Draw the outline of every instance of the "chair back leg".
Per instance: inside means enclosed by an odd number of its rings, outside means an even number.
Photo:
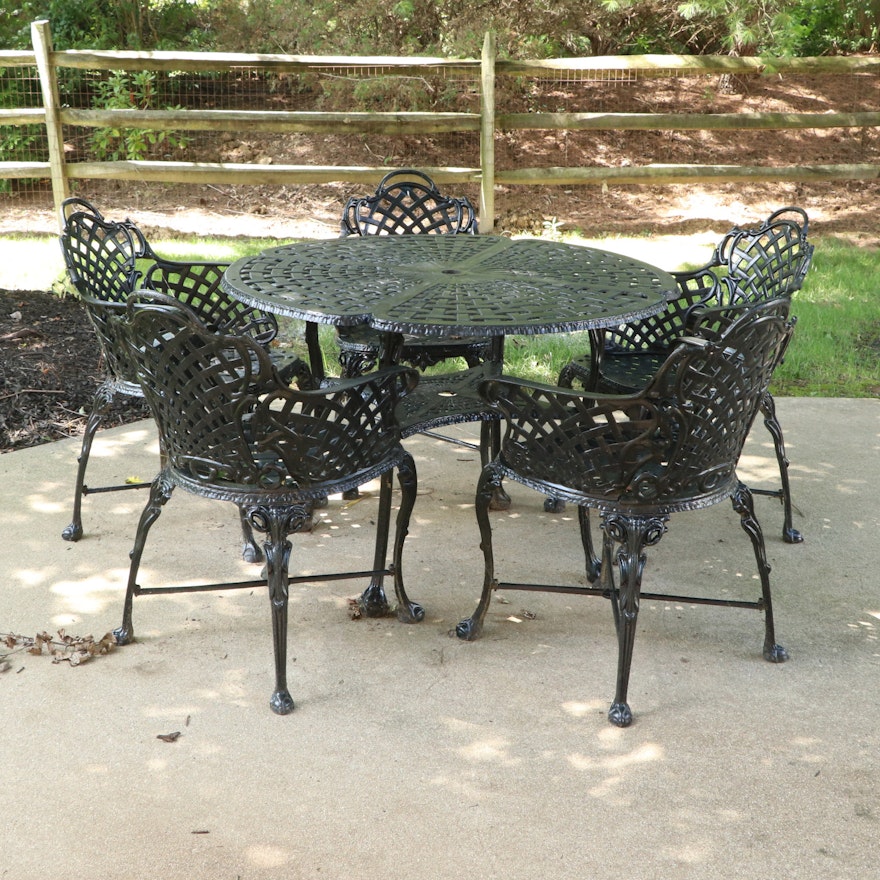
[[[114,394],[111,383],[105,382],[99,388],[95,395],[90,413],[87,419],[82,440],[80,453],[78,460],[72,521],[62,532],[62,539],[73,542],[79,541],[83,534],[82,517],[82,498],[85,492],[85,475],[95,434],[101,422],[107,413],[113,400]]]
[[[416,623],[424,620],[425,612],[423,606],[410,600],[405,592],[402,564],[403,549],[412,511],[415,505],[417,493],[417,476],[415,463],[411,455],[408,454],[398,467],[398,481],[401,491],[401,499],[396,522],[392,567],[395,593],[397,601],[397,620],[406,623]],[[379,559],[373,564],[378,568]],[[381,566],[384,567],[384,553]]]
[[[754,551],[762,589],[762,599],[761,603],[765,619],[765,638],[763,648],[763,656],[768,662],[779,663],[788,660],[788,654],[784,647],[776,643],[769,577],[770,566],[767,560],[763,533],[755,515],[752,494],[748,487],[740,482],[737,490],[730,498],[735,511],[740,515],[741,525],[751,539]]]
[[[477,487],[475,501],[475,510],[480,536],[480,543],[484,556],[484,580],[482,592],[477,607],[471,616],[459,622],[455,631],[458,638],[469,641],[477,639],[481,634],[483,627],[483,621],[491,600],[491,595],[496,586],[494,571],[494,558],[492,542],[492,532],[489,514],[490,506],[497,490],[501,488],[503,476],[499,469],[491,463],[481,471]]]
[[[782,428],[775,411],[775,401],[769,390],[762,399],[761,406],[761,412],[764,417],[764,423],[773,440],[780,474],[781,489],[777,490],[752,490],[754,494],[767,494],[781,499],[784,513],[783,530],[783,540],[787,543],[800,543],[804,541],[804,537],[801,532],[793,527],[791,494],[788,470],[789,464],[785,449]]]

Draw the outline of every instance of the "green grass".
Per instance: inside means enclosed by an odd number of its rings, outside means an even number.
[[[880,397],[880,297],[877,290],[880,265],[880,247],[859,245],[840,239],[814,237],[815,253],[812,267],[802,290],[794,298],[793,312],[799,321],[784,363],[776,373],[773,390],[778,396]],[[63,269],[56,240],[47,238],[0,239],[0,286],[9,289],[63,289]],[[507,340],[505,371],[534,380],[553,382],[568,359],[587,352],[587,333],[571,333],[534,337],[511,337]],[[208,238],[153,241],[156,250],[172,258],[230,261],[285,243],[274,239]],[[677,249],[664,245],[655,253],[650,251],[651,239],[608,239],[589,243],[624,252],[674,269],[697,265],[710,254],[711,235],[695,243],[690,240]],[[333,327],[321,327],[321,338],[330,371],[337,365]],[[295,340],[293,349],[304,352],[300,322],[281,320],[284,337]]]

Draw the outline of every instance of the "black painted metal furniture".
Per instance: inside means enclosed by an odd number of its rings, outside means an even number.
[[[611,598],[618,638],[617,687],[608,719],[620,727],[632,721],[627,695],[640,599],[657,599],[758,609],[765,613],[764,658],[773,663],[786,660],[786,651],[776,643],[767,563],[762,533],[755,515],[750,491],[736,476],[736,466],[747,434],[790,336],[794,322],[784,319],[789,304],[783,299],[751,308],[715,338],[682,338],[644,390],[634,395],[618,396],[576,391],[503,377],[486,382],[483,392],[504,414],[507,426],[500,455],[482,471],[476,494],[476,510],[485,562],[483,591],[475,612],[457,626],[458,637],[471,640],[480,636],[493,591],[520,589],[603,596]],[[590,549],[588,512],[591,507],[601,511],[603,543],[599,586],[507,583],[497,580],[488,505],[494,486],[507,477],[543,493],[551,492],[578,506],[588,582],[595,582],[597,573]],[[761,597],[756,601],[643,593],[641,587],[646,548],[659,543],[672,513],[709,507],[729,497],[751,539],[761,583]]]
[[[645,386],[680,337],[692,332],[696,317],[702,309],[744,303],[757,303],[784,296],[789,298],[800,289],[812,261],[813,245],[807,242],[808,217],[801,208],[787,207],[774,212],[761,224],[752,228],[734,228],[719,242],[709,263],[695,271],[673,273],[680,290],[661,314],[622,325],[608,332],[598,359],[594,348],[590,353],[567,364],[560,373],[557,384],[568,388],[577,380],[587,389],[608,393],[632,393]],[[780,498],[783,506],[783,539],[789,543],[800,543],[804,536],[793,526],[792,503],[788,473],[789,463],[772,395],[768,391],[762,403],[764,422],[773,439],[780,475],[780,489],[753,489],[754,493]],[[548,499],[547,509],[556,509],[560,506],[555,499]]]
[[[500,371],[503,337],[580,330],[595,332],[631,318],[644,317],[661,310],[675,284],[672,276],[642,262],[604,251],[554,242],[465,235],[376,235],[305,242],[276,248],[235,262],[225,274],[223,284],[228,294],[258,308],[313,323],[333,324],[341,328],[367,327],[379,332],[382,342],[381,363],[398,364],[406,333],[438,339],[475,336],[496,347],[485,364],[452,374],[425,377],[402,404],[400,418],[404,436],[464,422],[481,422],[480,454],[485,461],[497,451],[499,413],[479,396],[478,385],[490,373]],[[499,488],[492,507],[502,510],[510,501]]]
[[[165,457],[137,526],[121,626],[114,633],[122,645],[133,639],[132,608],[135,595],[268,586],[272,615],[276,685],[269,704],[275,713],[286,714],[294,708],[286,682],[287,609],[289,583],[371,577],[361,602],[388,611],[382,579],[393,576],[399,620],[409,622],[421,620],[425,612],[405,595],[400,562],[409,519],[416,495],[416,472],[411,456],[403,449],[393,411],[397,402],[417,381],[417,372],[399,366],[320,390],[300,391],[287,387],[261,345],[248,336],[216,334],[172,298],[140,290],[130,298],[125,319],[118,322],[146,398],[158,426]],[[234,503],[242,516],[265,540],[266,580],[195,587],[140,587],[137,575],[149,532],[176,487],[206,498]],[[307,525],[314,501],[380,477],[380,495],[373,569],[291,578],[287,569],[292,546],[287,538]],[[402,494],[391,568],[385,567],[391,512],[392,474],[396,468]]]
[[[84,481],[95,434],[116,396],[142,397],[140,386],[109,321],[110,316],[122,309],[129,294],[139,285],[170,294],[190,308],[214,331],[242,333],[251,336],[268,350],[277,333],[277,321],[272,313],[263,313],[225,295],[220,286],[225,265],[211,262],[184,262],[164,259],[155,253],[138,227],[130,221],[109,221],[87,200],[75,197],[63,202],[61,247],[70,280],[78,292],[98,335],[108,374],[98,389],[86,425],[79,455],[72,522],[61,533],[66,540],[77,541],[82,537],[82,497],[87,494],[145,487],[146,483],[128,483],[116,486],[88,487]],[[299,358],[278,365],[285,379],[300,378],[305,385],[311,381],[309,370]],[[244,523],[244,558],[250,561],[258,561],[262,555]]]
[[[136,263],[140,253],[130,230],[121,224],[106,221],[99,212],[82,199],[66,201],[62,208],[63,231],[60,238],[62,251],[69,277],[79,294],[97,333],[107,373],[95,396],[84,431],[78,463],[72,521],[61,533],[65,540],[78,542],[83,533],[81,508],[83,496],[88,493],[115,491],[149,485],[130,483],[112,486],[88,487],[84,481],[94,435],[116,396],[142,397],[140,386],[130,365],[122,354],[119,342],[109,321],[110,315],[121,308],[126,298],[136,287],[139,275]]]
[[[476,213],[468,198],[442,195],[431,178],[422,172],[410,168],[391,172],[382,178],[373,195],[349,198],[344,207],[341,224],[342,236],[430,234],[454,235],[478,233]],[[438,338],[406,334],[399,352],[400,361],[423,369],[454,358],[463,358],[469,368],[487,361],[492,355],[489,341],[482,337],[462,336]],[[368,327],[341,327],[337,332],[343,378],[358,375],[377,366],[382,339],[378,332]]]

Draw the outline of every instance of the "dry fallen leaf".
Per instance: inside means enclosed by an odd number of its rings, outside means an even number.
[[[176,731],[171,733],[157,735],[157,739],[159,739],[164,742],[171,743],[175,742],[181,735],[181,731]]]

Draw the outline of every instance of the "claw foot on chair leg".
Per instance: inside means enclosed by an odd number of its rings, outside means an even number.
[[[386,616],[389,611],[389,603],[382,587],[372,582],[364,591],[358,599],[358,604],[365,617],[379,617]]]
[[[256,542],[244,542],[242,552],[242,558],[244,562],[252,564],[258,564],[265,561],[265,557],[262,550]]]
[[[457,637],[463,640],[471,641],[475,640],[480,636],[482,629],[482,624],[470,616],[458,623],[455,629],[455,633]]]
[[[132,642],[134,638],[132,627],[123,623],[124,624],[112,631],[113,636],[116,644],[121,646],[126,645]]]
[[[409,602],[399,604],[396,611],[397,620],[404,623],[417,623],[423,621],[425,616],[425,608],[416,602]]]
[[[564,512],[566,507],[566,503],[564,500],[551,496],[547,496],[544,501],[543,506],[545,512],[557,514]]]
[[[613,703],[608,714],[608,720],[614,725],[620,727],[627,727],[631,725],[633,719],[630,707],[625,703]]]
[[[795,544],[804,542],[804,537],[802,533],[793,527],[788,527],[783,529],[783,539],[784,543]]]
[[[773,663],[781,663],[786,662],[789,658],[788,653],[784,647],[778,644],[770,644],[763,647],[763,656],[766,661]]]
[[[295,707],[294,702],[289,692],[286,690],[279,690],[274,692],[270,700],[270,708],[275,714],[284,715],[291,713]]]
[[[67,541],[78,542],[83,535],[83,526],[79,523],[71,522],[62,532],[62,538]]]

